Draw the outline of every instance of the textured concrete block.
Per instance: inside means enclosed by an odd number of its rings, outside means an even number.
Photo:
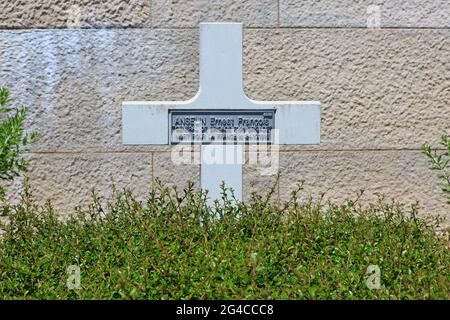
[[[419,214],[423,217],[434,217],[439,216],[444,217],[443,228],[450,226],[450,209],[440,189],[437,185],[436,173],[428,169],[427,159],[418,151],[409,150],[387,151],[305,151],[287,152],[282,150],[279,154],[279,168],[281,175],[279,184],[276,184],[276,175],[261,175],[261,169],[268,167],[260,163],[252,165],[249,161],[250,154],[247,154],[244,169],[244,201],[250,201],[251,191],[264,196],[273,188],[272,201],[281,202],[289,200],[292,193],[303,180],[304,189],[298,195],[300,200],[306,201],[311,197],[315,202],[324,194],[323,202],[330,200],[338,203],[350,199],[356,199],[359,192],[365,190],[364,194],[360,201],[363,206],[377,202],[377,195],[385,195],[385,199],[388,203],[393,199],[405,203],[407,211],[412,204],[419,200]],[[254,164],[256,156],[250,152]]]
[[[187,31],[118,30],[52,30],[54,31],[8,32],[0,32],[0,84],[10,88],[17,104],[27,104],[30,109],[30,126],[41,134],[39,142],[34,146],[34,151],[99,151],[123,149],[121,131],[122,101],[155,100],[166,97],[182,99],[186,96],[186,92],[194,95],[197,89],[198,37],[197,32]]]
[[[311,0],[280,0],[280,26],[297,27],[385,27],[432,28],[448,28],[450,25],[450,3],[446,0],[355,0],[346,0],[342,1],[328,0],[323,1]]]
[[[422,143],[435,141],[444,132],[449,133],[450,113],[447,70],[450,64],[450,30],[296,30],[246,30],[244,37],[244,83],[247,96],[257,100],[316,100],[322,102],[321,149],[417,149]],[[17,32],[0,32],[0,84],[10,88],[17,104],[27,104],[30,108],[30,126],[41,134],[41,139],[34,147],[33,151],[79,151],[142,150],[137,147],[122,146],[121,129],[121,105],[123,101],[185,100],[193,97],[198,91],[198,30],[142,30],[64,30]]]
[[[442,71],[450,69],[450,30],[385,30],[375,31],[359,29],[355,30],[291,30],[269,30],[246,30],[246,43],[244,56],[245,84],[247,95],[253,99],[262,100],[316,100],[321,102],[322,113],[320,149],[417,149],[422,143],[436,141],[442,133],[449,133],[450,113],[450,95],[448,75]]]
[[[322,149],[407,148],[417,149],[421,142],[433,141],[443,132],[448,131],[449,101],[448,81],[442,71],[448,68],[448,31],[406,31],[402,30],[375,32],[357,30],[349,31],[317,30],[276,32],[266,30],[264,35],[255,30],[246,32],[246,91],[251,97],[264,100],[289,99],[321,100],[323,106]],[[29,104],[34,118],[34,128],[44,134],[41,146],[65,150],[82,149],[120,148],[120,104],[125,99],[185,99],[196,92],[196,47],[189,43],[197,38],[194,32],[158,32],[150,36],[140,32],[128,31],[133,33],[121,35],[110,46],[100,42],[103,37],[92,32],[86,36],[83,50],[64,43],[65,37],[49,41],[51,37],[40,31],[27,48],[25,44],[31,37],[15,43],[12,37],[1,38],[16,44],[6,50],[2,45],[1,76],[10,79],[18,100]],[[384,158],[382,153],[373,153],[369,156],[357,158],[358,152],[340,160],[338,156],[328,166],[306,167],[305,172],[299,171],[303,164],[293,160],[292,181],[301,178],[313,182],[316,194],[328,189],[335,190],[340,198],[353,195],[360,187],[367,187],[367,195],[378,190],[394,196],[399,194],[400,200],[418,199],[431,208],[442,206],[438,190],[423,192],[417,189],[417,182],[434,176],[422,166],[422,171],[410,170],[408,166],[392,166],[397,163],[393,157]],[[69,211],[77,202],[87,201],[89,193],[78,195],[82,179],[77,180],[78,172],[69,178],[70,167],[48,173],[49,187],[38,178],[45,171],[37,169],[35,185],[42,189],[42,199],[55,196],[59,207]],[[154,167],[154,173],[167,182],[186,184],[187,179],[199,181],[199,167],[187,166],[177,171],[166,158],[155,154],[158,163]],[[404,185],[396,185],[392,194],[381,179],[377,180],[377,171],[383,172],[383,167],[388,167],[386,177],[399,177],[403,169],[409,177]],[[39,40],[53,42],[55,55],[61,53],[68,70],[53,67],[51,53],[44,44],[39,47]],[[249,177],[244,173],[244,193],[248,182],[253,181],[257,189],[263,190],[270,180]],[[137,48],[140,41],[132,42],[133,35],[143,40],[152,40],[154,52]],[[414,168],[416,161],[425,161],[418,156],[410,160],[403,160]],[[118,49],[121,43],[132,47],[126,54]],[[342,170],[338,163],[351,161],[355,163]],[[342,171],[344,175],[340,184],[328,179],[333,176],[342,177]],[[93,178],[86,183],[85,189],[97,184]],[[70,188],[72,178],[77,181],[76,187]],[[54,77],[60,70],[64,71],[60,79]],[[386,184],[395,183],[397,179],[390,178]],[[139,162],[132,159],[128,162],[134,166]],[[433,189],[434,180],[425,184]],[[345,180],[346,174],[360,180],[349,179]],[[107,31],[102,35],[111,35],[116,31]],[[87,65],[73,62],[78,58]],[[281,195],[287,195],[290,190],[282,190]],[[301,153],[295,153],[292,157],[300,157]],[[70,200],[65,194],[74,194]],[[53,87],[62,89],[52,92]],[[157,50],[159,44],[165,48]],[[111,190],[107,185],[104,192]],[[400,188],[405,193],[397,193]]]
[[[5,188],[6,192],[6,199],[11,203],[17,203],[20,199],[21,193],[24,189],[24,184],[25,180],[23,176],[19,176],[21,177],[17,177],[12,181],[0,181],[0,185]]]
[[[244,77],[245,90],[249,97],[259,100],[317,100],[322,102],[322,134],[321,149],[417,149],[421,143],[435,141],[443,132],[448,132],[450,94],[446,72],[449,64],[450,30],[376,30],[245,30]],[[127,100],[184,100],[192,97],[198,91],[198,32],[194,30],[108,30],[0,32],[0,84],[11,88],[17,104],[22,103],[30,107],[30,126],[42,135],[34,151],[86,151],[141,150],[123,146],[121,136],[121,103]]]
[[[152,4],[152,24],[156,27],[182,28],[189,27],[196,27],[201,22],[242,22],[245,26],[254,27],[263,27],[276,26],[278,19],[278,9],[276,0],[258,0],[260,1],[248,0],[241,1],[233,0],[198,0],[184,1],[162,0],[154,0]]]
[[[448,131],[450,108],[450,94],[446,72],[449,64],[450,30],[389,30],[373,31],[359,30],[245,30],[244,81],[247,96],[257,100],[317,100],[322,102],[322,149],[359,149],[400,148],[417,149],[421,143],[434,141],[443,133]],[[148,30],[85,30],[70,31],[0,32],[0,83],[11,88],[16,101],[30,106],[30,127],[40,132],[41,138],[34,151],[81,151],[138,150],[121,145],[121,105],[123,101],[148,100],[184,100],[193,97],[198,89],[198,31]]]
[[[421,209],[419,213],[423,216],[443,215],[450,223],[450,210],[440,189],[436,184],[438,182],[435,173],[428,169],[427,160],[419,151],[337,151],[333,152],[327,151],[313,151],[309,152],[285,152],[280,154],[280,166],[282,173],[280,184],[280,200],[287,200],[298,181],[305,181],[305,190],[299,195],[306,200],[310,195],[317,199],[323,192],[325,196],[324,200],[343,201],[347,199],[356,199],[357,193],[361,190],[365,190],[365,194],[361,201],[364,205],[377,200],[375,194],[384,194],[388,202],[392,198],[409,206],[419,200]]]
[[[37,200],[42,203],[50,199],[59,213],[63,216],[74,212],[75,205],[87,206],[91,201],[91,192],[94,188],[98,195],[106,199],[111,197],[114,184],[118,190],[126,187],[134,191],[137,196],[141,198],[147,195],[150,189],[152,180],[152,161],[151,154],[147,153],[140,154],[118,153],[102,154],[33,154],[31,158],[29,175],[31,187]]]
[[[76,28],[99,27],[148,27],[150,24],[150,0],[85,0],[81,1],[77,0],[5,0],[0,3],[0,28]]]
[[[195,190],[200,190],[200,151],[198,147],[195,151],[183,153],[163,152],[155,152],[153,158],[153,166],[154,182],[157,178],[165,185],[171,187],[176,186],[178,190],[182,190],[188,186],[189,182],[193,182]]]
[[[269,152],[270,148],[269,147],[267,152],[253,152],[246,148],[245,151],[245,163],[243,167],[243,200],[246,202],[250,201],[253,193],[255,193],[266,198],[271,193],[270,200],[274,202],[279,202],[279,183],[277,183],[277,176],[279,169],[279,157],[274,154],[276,158],[272,158],[272,154]]]

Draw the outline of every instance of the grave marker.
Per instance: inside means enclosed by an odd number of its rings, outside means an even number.
[[[123,127],[123,143],[129,145],[157,145],[201,143],[201,187],[208,190],[211,200],[220,198],[220,184],[223,180],[227,186],[233,188],[237,199],[242,200],[242,181],[243,151],[242,144],[270,143],[279,144],[320,144],[320,103],[312,101],[299,102],[273,101],[254,101],[246,96],[243,89],[242,56],[243,32],[241,23],[201,23],[200,28],[200,84],[198,94],[189,101],[157,102],[124,102],[122,115]]]

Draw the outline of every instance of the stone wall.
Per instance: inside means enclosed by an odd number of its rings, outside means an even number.
[[[281,148],[280,163],[283,173],[276,197],[286,199],[298,180],[306,180],[305,194],[339,200],[355,196],[359,190],[366,189],[365,201],[373,200],[378,192],[409,204],[420,200],[423,214],[450,216],[449,209],[436,184],[435,174],[427,169],[427,162],[419,150],[423,142],[435,142],[443,132],[450,134],[450,4],[444,0],[344,0],[262,0],[258,1],[210,0],[173,1],[169,0],[14,0],[0,2],[0,85],[10,88],[17,104],[27,104],[30,110],[29,126],[42,135],[28,156],[32,162],[28,176],[36,196],[40,201],[50,198],[64,214],[72,212],[74,206],[88,202],[91,188],[96,188],[102,196],[111,195],[111,183],[132,188],[143,196],[156,178],[183,186],[189,179],[199,183],[199,167],[195,165],[174,166],[170,160],[170,148],[166,146],[124,146],[121,142],[121,102],[129,100],[182,100],[191,98],[198,90],[199,22],[231,21],[244,23],[244,82],[247,95],[256,100],[317,100],[322,102],[322,143],[318,146],[285,146]],[[244,192],[267,191],[275,178],[258,176],[248,164],[244,171]],[[12,196],[16,197],[24,181],[17,181]]]

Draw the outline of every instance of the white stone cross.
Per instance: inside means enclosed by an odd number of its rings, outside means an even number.
[[[178,110],[201,111],[231,111],[274,110],[274,128],[278,134],[278,140],[274,143],[285,144],[320,144],[320,103],[315,101],[293,102],[280,101],[276,102],[264,101],[255,101],[247,97],[243,89],[243,32],[241,23],[200,23],[200,83],[199,90],[195,97],[187,101],[133,102],[124,102],[122,118],[123,124],[123,143],[129,145],[164,145],[171,144],[171,112]],[[242,145],[207,144],[201,147],[201,187],[208,190],[211,199],[220,199],[220,185],[222,181],[229,187],[233,188],[237,199],[242,200]],[[238,154],[233,163],[222,164],[218,162],[211,161],[211,157],[220,157],[231,153]]]

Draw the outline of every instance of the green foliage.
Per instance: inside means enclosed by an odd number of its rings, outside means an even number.
[[[3,212],[8,218],[0,244],[0,299],[448,299],[450,274],[450,257],[448,249],[448,234],[437,235],[434,226],[417,217],[417,211],[414,207],[407,213],[402,205],[386,202],[382,199],[364,209],[356,200],[338,204],[297,200],[300,189],[293,193],[290,201],[280,205],[271,200],[271,194],[264,198],[254,194],[248,204],[234,202],[226,197],[212,209],[207,206],[205,193],[194,193],[192,185],[181,192],[158,185],[150,193],[146,201],[138,201],[129,191],[115,192],[113,199],[107,202],[94,195],[92,204],[86,210],[78,209],[77,214],[63,221],[59,220],[50,203],[44,206],[36,205],[30,193],[26,190],[19,205],[4,205]],[[381,287],[370,290],[367,286],[367,270],[370,265],[379,266],[381,273]],[[69,289],[67,284],[70,274],[65,270],[72,265],[79,267],[81,272],[81,288]]]
[[[12,181],[16,177],[22,172],[26,171],[28,162],[21,157],[30,143],[36,140],[37,136],[35,133],[28,135],[24,128],[27,110],[24,106],[17,109],[6,108],[6,106],[10,100],[10,96],[8,90],[0,87],[0,120],[4,120],[0,124],[0,180]],[[4,196],[5,191],[4,187],[0,186],[0,197]]]
[[[426,144],[422,146],[422,152],[428,157],[429,161],[430,169],[438,171],[438,177],[441,181],[439,184],[447,198],[447,201],[450,205],[450,139],[447,135],[443,135],[441,138],[440,144],[444,147],[444,151],[440,152],[437,150],[432,150],[430,146]]]

